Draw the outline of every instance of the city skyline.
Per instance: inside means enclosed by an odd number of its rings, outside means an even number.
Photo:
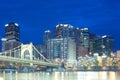
[[[55,26],[59,23],[65,23],[73,25],[74,27],[85,28],[83,27],[88,27],[92,33],[94,33],[98,35],[112,35],[115,39],[115,48],[116,50],[120,49],[119,43],[120,45],[119,38],[119,29],[120,23],[119,25],[120,16],[119,7],[120,7],[119,3],[120,3],[118,0],[114,1],[110,0],[95,1],[95,0],[90,1],[88,0],[83,1],[75,0],[77,1],[70,0],[69,2],[67,1],[61,0],[60,2],[59,0],[55,1],[56,0],[48,1],[39,1],[37,0],[33,2],[32,0],[26,1],[22,1],[24,0],[18,1],[13,0],[11,1],[1,1],[0,5],[0,9],[2,12],[0,13],[1,17],[0,22],[0,38],[4,37],[5,36],[4,31],[5,30],[4,27],[5,24],[11,22],[16,22],[20,25],[21,41],[22,42],[32,42],[36,44],[41,43],[43,43],[43,37],[44,31],[48,29],[52,31],[53,32]]]
[[[60,79],[67,80],[88,80],[86,79],[93,80],[118,80],[120,77],[120,34],[120,0],[0,0],[0,58],[0,80],[40,80],[62,80]]]

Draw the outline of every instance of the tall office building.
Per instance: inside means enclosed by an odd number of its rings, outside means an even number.
[[[2,51],[5,51],[6,47],[6,43],[7,39],[6,38],[3,38],[1,39],[2,43]]]
[[[76,64],[76,45],[75,40],[74,40],[70,38],[68,40],[68,59],[67,57],[68,64]]]
[[[49,39],[47,45],[47,56],[49,60],[53,60],[58,59],[62,60],[67,61],[70,63],[75,63],[76,61],[76,45],[75,40],[74,40],[71,38],[57,38],[53,39]]]
[[[104,35],[106,36],[102,36],[103,42],[103,46],[102,46],[105,50],[105,54],[108,56],[112,55],[111,54],[112,51],[113,53],[114,47],[114,38],[112,36],[108,36]]]
[[[99,53],[100,56],[102,56],[103,54],[107,54],[105,55],[110,56],[111,55],[111,51],[112,53],[114,49],[114,38],[111,36],[105,36],[107,35],[103,36],[98,38],[96,38],[94,45],[94,51],[95,53]]]
[[[59,59],[63,60],[67,60],[68,47],[66,46],[68,45],[67,40],[69,39],[65,38],[57,38],[53,39],[49,39],[47,43],[47,58],[50,60]]]
[[[77,55],[76,59],[77,58],[80,56],[84,56],[81,54],[84,54],[83,47],[82,49],[81,42],[81,29],[80,28],[76,28],[75,31],[75,36],[76,48],[76,57]]]
[[[84,56],[88,55],[89,51],[89,43],[90,39],[89,36],[90,36],[88,28],[76,28],[77,33],[76,36],[77,34],[76,39],[77,37],[76,42],[76,52],[77,58],[80,56]]]
[[[69,40],[69,38],[75,41],[76,44],[75,48],[77,49],[76,52],[77,53],[78,53],[78,47],[80,44],[80,28],[76,28],[69,24],[58,24],[55,28],[55,38],[68,38]],[[76,55],[77,55],[78,54],[76,54]]]
[[[80,42],[81,46],[83,46],[88,52],[89,50],[89,34],[90,36],[88,28],[81,28],[80,39],[81,44]]]
[[[50,40],[52,37],[51,31],[50,30],[46,30],[44,33],[44,44],[46,45],[49,38]]]
[[[67,37],[75,38],[75,30],[72,25],[68,24],[58,24],[55,28],[55,38],[69,38]]]
[[[89,32],[88,28],[74,28],[72,25],[68,24],[58,24],[55,28],[55,38],[70,38],[74,40],[75,40],[76,46],[76,54],[77,56],[82,55],[86,55],[86,52],[88,55],[89,49]],[[85,53],[82,52],[83,50],[84,52]]]
[[[100,57],[101,56],[103,55],[103,42],[101,36],[100,36],[96,37],[96,38],[94,42],[94,43],[93,47],[94,45],[93,49],[93,53],[98,53]]]
[[[81,34],[81,29],[79,28],[75,28],[75,41],[77,46],[80,46],[80,40],[81,42],[80,38]]]
[[[16,23],[12,22],[5,25],[5,39],[2,39],[3,42],[2,51],[4,51],[12,49],[20,45],[21,44],[20,41],[20,36],[19,25]],[[18,57],[18,54],[13,54],[15,53],[10,54],[8,53],[7,55],[15,56]]]
[[[48,40],[52,38],[52,34],[50,30],[46,30],[45,32],[44,30],[44,42],[45,50],[45,54],[48,54],[47,53],[47,44]],[[48,55],[46,55],[46,56],[47,56]]]
[[[20,41],[20,35],[19,31],[20,33],[19,29],[19,25],[16,23],[12,22],[10,23],[5,25],[5,34],[8,41],[12,40],[19,41]]]
[[[90,32],[90,36],[88,37],[90,37],[89,46],[89,55],[92,56],[94,52],[94,43],[97,36],[95,34],[91,33]]]

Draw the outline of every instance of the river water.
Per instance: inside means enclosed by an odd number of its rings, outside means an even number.
[[[96,72],[92,71],[88,71],[82,72],[84,71],[78,72],[36,72],[26,73],[10,72],[1,71],[0,74],[0,80],[120,80],[120,72],[108,71],[102,71]]]

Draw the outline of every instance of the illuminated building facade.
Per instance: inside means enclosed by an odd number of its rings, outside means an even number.
[[[108,56],[112,55],[111,54],[112,51],[113,53],[114,47],[114,38],[111,36],[105,36],[107,35],[100,37],[96,38],[95,42],[94,43],[94,51],[95,53],[99,53],[100,57],[101,56],[104,54]]]
[[[2,43],[3,45],[2,45],[2,51],[9,50],[12,49],[20,45],[21,43],[20,43],[20,31],[19,31],[19,25],[17,23],[11,22],[11,23],[5,25],[5,39],[2,39]],[[15,56],[16,55],[16,57],[18,57],[18,55],[13,53],[11,54],[11,56]],[[8,55],[10,55],[8,54]],[[6,39],[6,40],[5,40]]]
[[[50,60],[59,59],[63,60],[67,60],[68,46],[68,41],[67,43],[68,39],[66,38],[56,38],[54,39],[49,39],[47,43],[47,58]]]
[[[102,36],[103,42],[103,48],[105,49],[105,53],[108,57],[109,56],[111,55],[111,51],[112,53],[114,49],[114,38],[111,36]]]
[[[89,45],[89,55],[92,56],[94,52],[94,43],[97,36],[95,34],[91,33],[90,32],[90,36]]]
[[[80,46],[80,38],[81,34],[80,36],[81,32],[81,29],[79,28],[75,28],[75,39],[76,45]]]
[[[67,37],[75,38],[75,28],[73,28],[73,26],[69,24],[58,24],[55,28],[55,38],[69,38]]]
[[[20,35],[19,31],[20,33],[19,29],[19,25],[16,23],[12,22],[10,23],[5,25],[5,32],[6,38],[9,42],[11,40],[20,41]]]
[[[70,38],[56,38],[54,39],[49,39],[47,45],[47,56],[49,60],[53,60],[58,59],[66,61],[69,61],[71,63],[76,62],[76,45],[75,40],[74,40]]]
[[[52,37],[51,31],[50,30],[46,30],[44,33],[44,44],[46,45],[49,38],[50,40]]]
[[[119,49],[116,53],[117,58],[120,58],[120,51]]]
[[[52,34],[50,30],[46,30],[45,32],[44,30],[44,42],[45,50],[45,54],[48,54],[47,53],[47,44],[48,40],[52,38]],[[46,56],[47,56],[48,55],[46,55]]]
[[[67,58],[68,62],[68,63],[73,64],[77,63],[76,62],[76,45],[75,40],[69,38],[68,41],[68,60]]]
[[[81,28],[80,39],[80,45],[84,47],[88,52],[89,50],[89,32],[88,28]]]

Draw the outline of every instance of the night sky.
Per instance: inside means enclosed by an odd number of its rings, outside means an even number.
[[[20,25],[21,41],[21,42],[25,43],[32,42],[35,44],[39,44],[43,43],[43,35],[44,31],[48,29],[52,31],[53,34],[54,28],[58,23],[67,23],[72,25],[75,27],[81,27],[79,28],[88,27],[90,30],[90,32],[94,33],[101,36],[102,35],[110,35],[114,36],[115,40],[115,50],[120,49],[120,0],[0,0],[0,38],[5,36],[5,32],[4,34],[5,29],[4,25],[7,23],[12,22],[16,22]]]

